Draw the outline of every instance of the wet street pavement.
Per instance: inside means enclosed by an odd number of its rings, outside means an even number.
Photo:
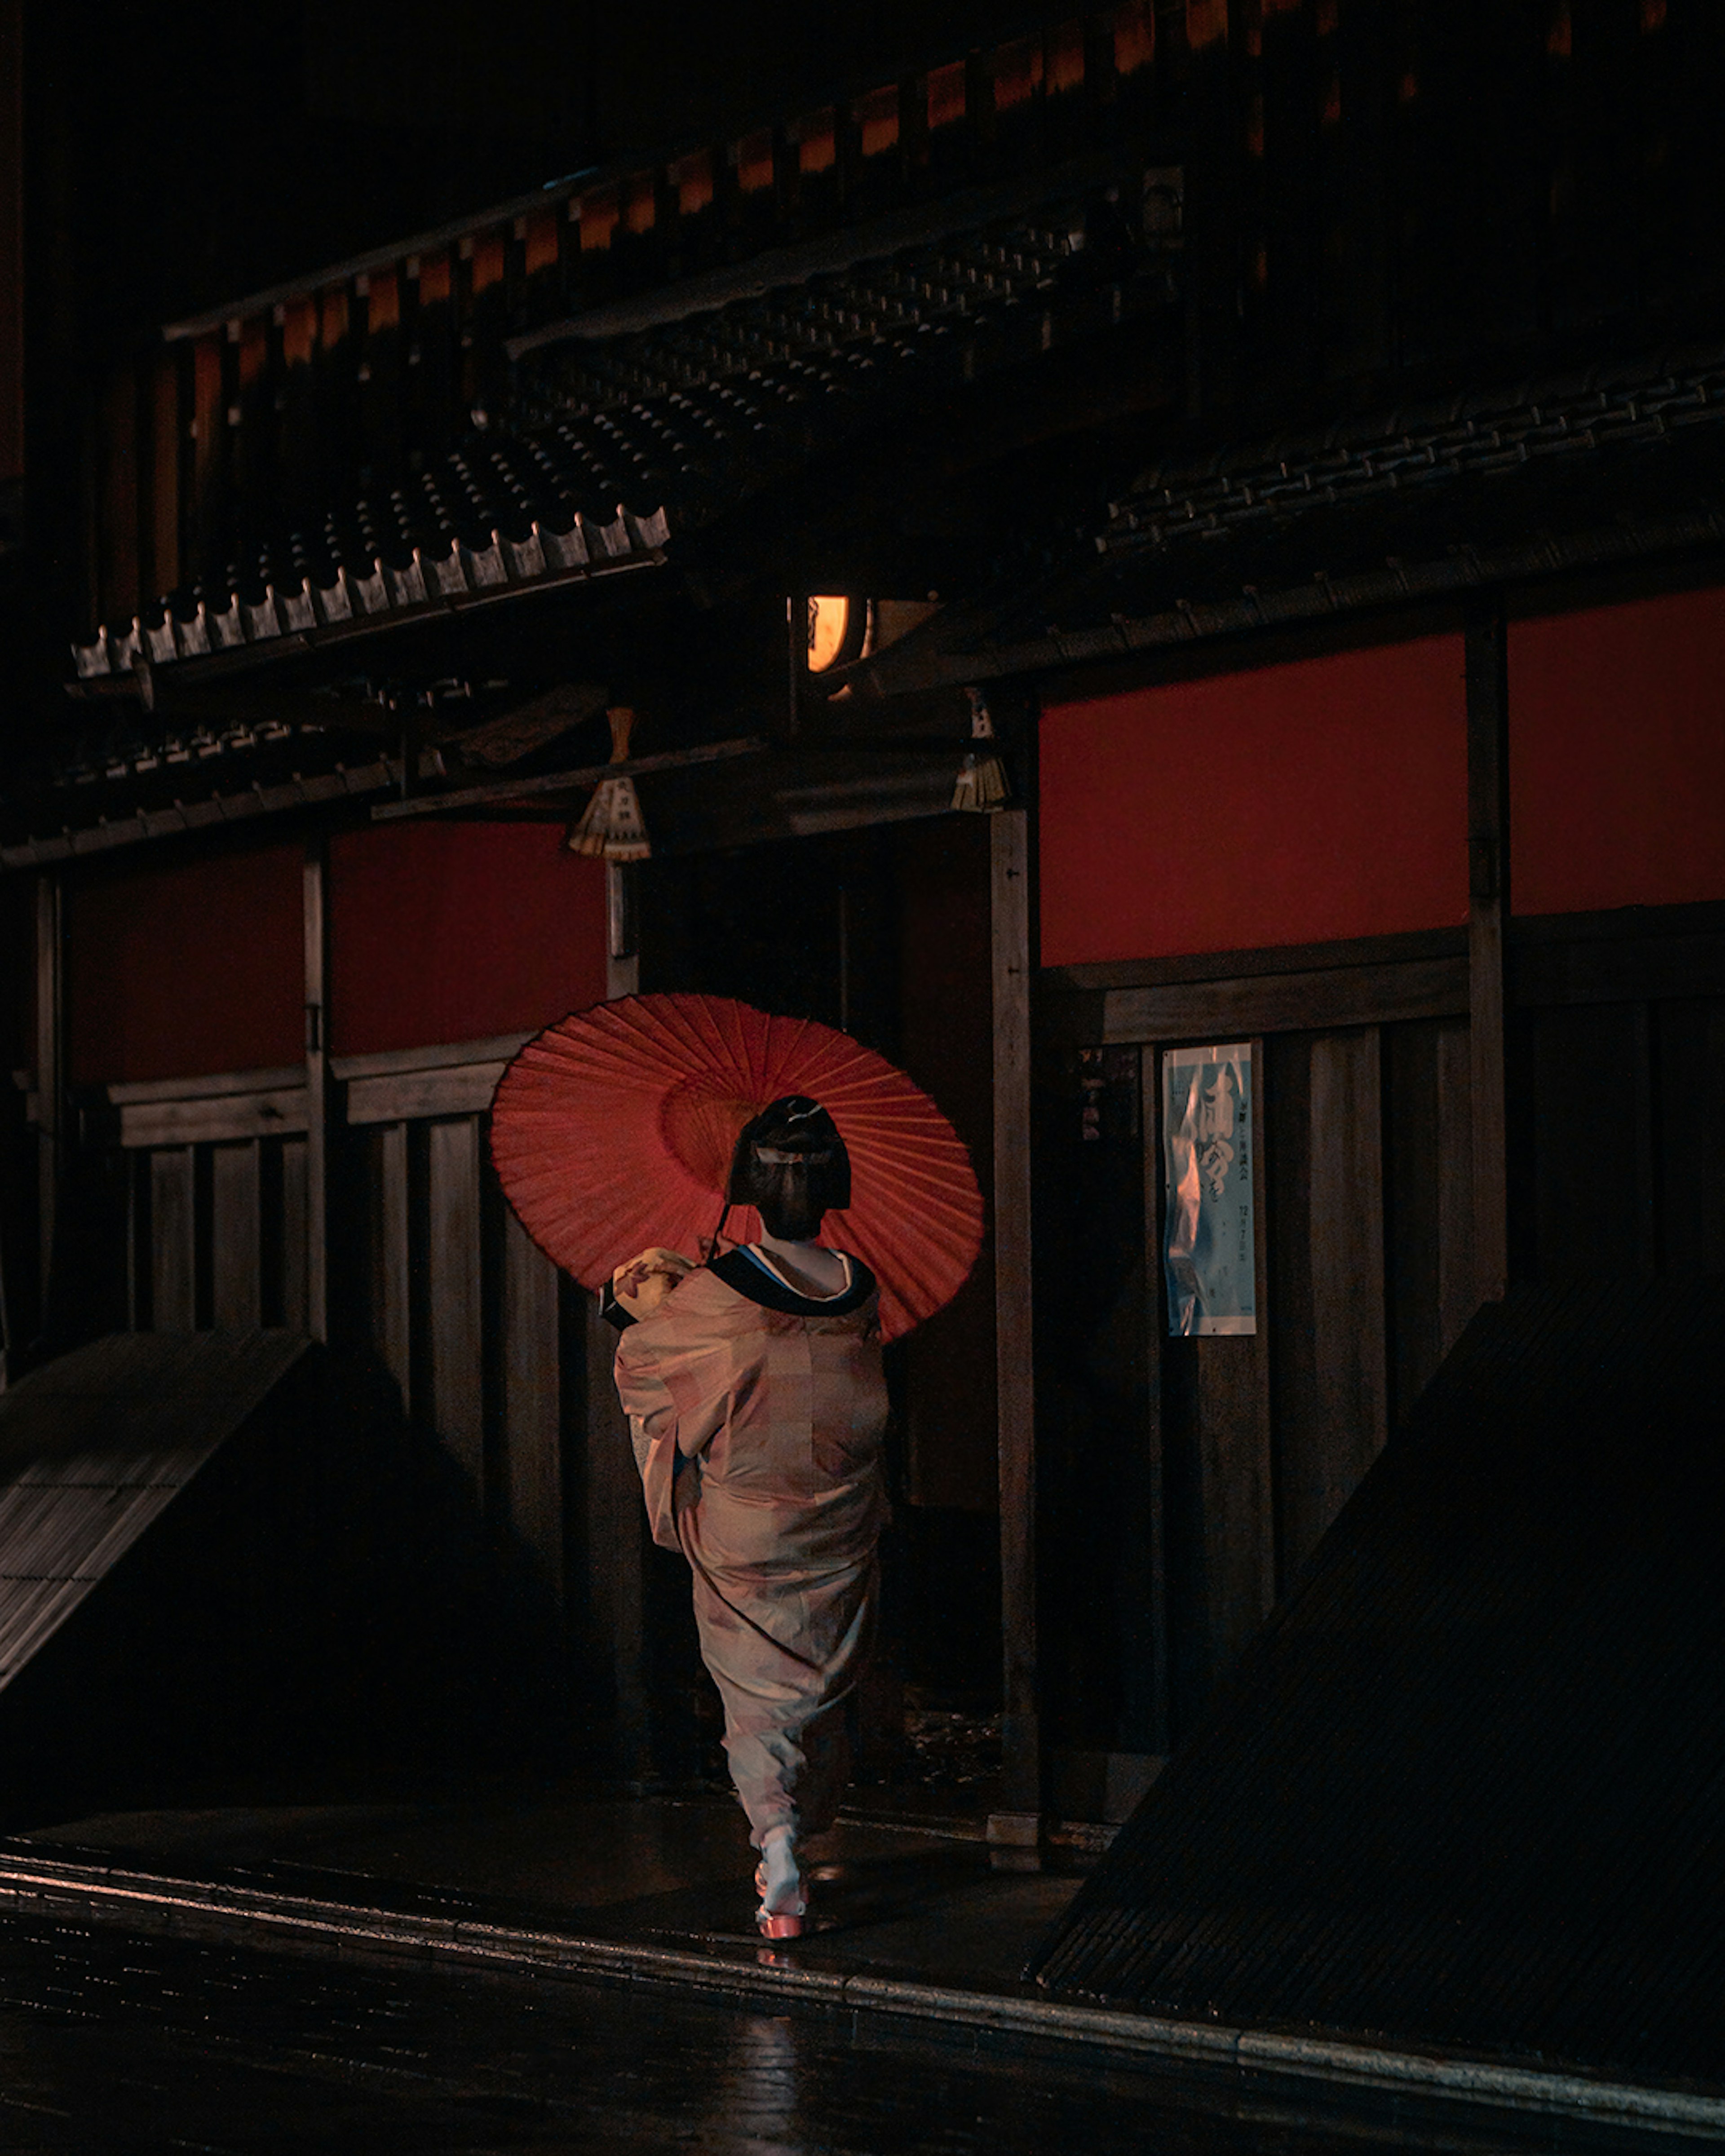
[[[956,2034],[951,2042],[866,2015],[752,2013],[631,1986],[336,1960],[16,1917],[0,1923],[0,2150],[154,2156],[154,2151],[269,2152],[593,2156],[1315,2156],[1322,2150],[1674,2149],[1674,2136],[1579,2129],[1574,2122],[1471,2120],[1376,2098],[1313,2116],[1310,2099],[1191,2072],[1127,2071],[1102,2057]]]

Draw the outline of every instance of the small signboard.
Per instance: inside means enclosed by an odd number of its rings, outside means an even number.
[[[1165,1251],[1170,1333],[1175,1337],[1256,1332],[1255,1194],[1256,1149],[1252,1059],[1250,1044],[1173,1049],[1163,1055],[1163,1099],[1167,1179]]]

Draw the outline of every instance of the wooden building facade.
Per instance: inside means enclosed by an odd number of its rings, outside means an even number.
[[[1041,955],[1048,1019],[1050,1174],[1087,1193],[1070,1227],[1077,1286],[1065,1314],[1086,1348],[1043,1431],[1077,1537],[1090,1514],[1086,1439],[1113,1412],[1149,1440],[1130,1446],[1136,1523],[1106,1528],[1142,1645],[1132,1688],[1098,1671],[1078,1625],[1061,1633],[1060,1695],[1094,1744],[1129,1725],[1160,1753],[1190,1726],[1215,1679],[1280,1597],[1477,1308],[1509,1279],[1717,1274],[1722,1263],[1720,1164],[1707,1127],[1718,1094],[1725,732],[1711,666],[1725,623],[1725,591],[1714,585],[1546,613],[1476,618],[1454,629],[1122,689],[1044,707]],[[1258,1073],[1260,1327],[1245,1339],[1167,1337],[1159,1062],[1177,1045],[1223,1039],[1250,1043]],[[1117,1296],[1098,1304],[1089,1285],[1103,1223]]]
[[[667,155],[631,159],[121,343],[64,394],[82,454],[69,711],[13,759],[0,839],[13,1068],[4,1253],[14,1361],[117,1328],[288,1325],[379,1368],[486,1533],[514,1612],[488,1652],[589,1670],[570,1726],[634,1772],[679,1738],[654,1722],[658,1592],[589,1309],[519,1233],[485,1164],[490,1089],[518,1042],[569,1009],[638,988],[706,988],[846,1024],[929,1086],[973,1147],[992,1210],[973,1284],[901,1357],[898,1655],[913,1680],[1004,1707],[1002,1853],[1029,1857],[1048,1817],[1114,1818],[1180,1739],[1477,1308],[1512,1276],[1717,1270],[1725,1245],[1725,275],[1711,117],[1725,42],[1702,0],[1545,0],[1509,9],[1401,0],[1133,0],[1024,23]],[[1259,1087],[1255,1331],[1177,1338],[1166,1322],[1162,1068],[1171,1049],[1250,1043]],[[607,870],[562,843],[606,761],[605,706],[632,707],[652,860]],[[851,608],[834,665],[815,670],[801,630],[811,594]],[[960,768],[998,756],[1010,792],[987,816],[952,808]]]

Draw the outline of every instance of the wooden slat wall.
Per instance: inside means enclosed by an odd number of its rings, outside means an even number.
[[[570,1567],[580,1560],[567,1547],[563,1399],[580,1388],[580,1354],[565,1355],[562,1277],[495,1196],[484,1165],[484,1118],[470,1115],[369,1121],[352,1134],[347,1156],[356,1179],[345,1200],[357,1246],[354,1274],[363,1306],[348,1317],[350,1336],[369,1348],[397,1384],[405,1414],[458,1464],[476,1510],[508,1555],[514,1578],[530,1587],[539,1607],[561,1608],[571,1597]],[[382,1096],[365,1095],[363,1112],[371,1116]]]
[[[542,1609],[566,1603],[571,1563],[603,1557],[624,1530],[639,1529],[639,1496],[626,1434],[614,1413],[598,1444],[586,1557],[567,1550],[563,1400],[583,1401],[584,1351],[578,1337],[567,1341],[562,1276],[521,1229],[487,1181],[483,1113],[508,1044],[488,1041],[425,1051],[425,1070],[342,1069],[346,1131],[337,1132],[329,1232],[342,1255],[335,1329],[343,1343],[369,1348],[398,1387],[404,1414],[446,1450]],[[116,1091],[108,1122],[94,1122],[87,1136],[118,1137],[132,1169],[132,1322],[156,1329],[278,1325],[304,1331],[308,1316],[308,1136],[303,1128],[304,1093],[284,1089],[284,1073],[259,1072]],[[609,1393],[608,1352],[598,1363],[603,1391]],[[289,1133],[259,1138],[272,1119]],[[638,1681],[631,1713],[644,1722]]]
[[[210,1150],[212,1319],[217,1327],[247,1329],[261,1325],[263,1316],[259,1163],[258,1142],[243,1141],[214,1145]]]
[[[190,1147],[166,1147],[155,1151],[151,1158],[151,1219],[152,1260],[151,1304],[152,1329],[190,1331],[195,1327],[195,1258],[194,1150]]]
[[[292,1330],[307,1330],[309,1303],[306,1224],[308,1168],[307,1142],[303,1136],[281,1141],[280,1167],[280,1192],[279,1264],[280,1324]]]
[[[1035,1428],[1032,1347],[1032,1244],[1030,1128],[1030,982],[1032,959],[1029,812],[1014,808],[991,817],[991,921],[994,1088],[993,1227],[1004,1686],[1002,1806],[988,1826],[995,1864],[1005,1869],[1034,1862],[1042,1778],[1038,1676]]]
[[[1275,1595],[1275,1561],[1272,1455],[1266,1342],[1262,1335],[1164,1342],[1163,1443],[1166,1483],[1170,1486],[1170,1663],[1175,1727],[1188,1725],[1218,1676],[1228,1666],[1268,1613]]]
[[[560,1276],[557,1269],[534,1245],[511,1212],[503,1220],[501,1503],[518,1549],[525,1558],[536,1585],[560,1604],[564,1594],[564,1499],[561,1443]]]
[[[1467,1025],[1458,1018],[1387,1028],[1384,1031],[1385,1102],[1381,1118],[1385,1133],[1386,1285],[1392,1425],[1404,1416],[1457,1339],[1476,1305],[1476,1267],[1472,1233],[1474,1187],[1471,1164],[1471,1057]]]
[[[1067,1429],[1045,1400],[1045,1475],[1097,1444],[1150,1448],[1150,1482],[1136,1465],[1114,1490],[1154,1531],[1116,1537],[1079,1580],[1044,1579],[1055,1630],[1076,1622],[1093,1659],[1099,1612],[1130,1626],[1139,1669],[1129,1687],[1096,1683],[1097,1732],[1060,1724],[1059,1743],[1159,1752],[1180,1741],[1214,1683],[1430,1378],[1472,1312],[1476,1296],[1470,1025],[1451,985],[1414,1016],[1391,977],[1382,1023],[1356,1023],[1357,979],[1343,998],[1317,999],[1317,1021],[1260,1041],[1263,1330],[1254,1337],[1179,1342],[1163,1337],[1157,1113],[1161,1043],[1240,1034],[1194,1023],[1201,983],[1179,987],[1181,1026],[1122,1053],[1142,1071],[1148,1401],[1145,1419]],[[562,1605],[586,1648],[623,1758],[644,1762],[651,1693],[640,1656],[644,1597],[639,1486],[609,1377],[612,1337],[520,1233],[488,1181],[480,1111],[501,1052],[493,1042],[424,1052],[408,1073],[338,1069],[334,1235],[353,1229],[357,1256],[331,1315],[395,1377],[415,1426],[446,1448],[542,1604]],[[1681,1273],[1725,1265],[1725,924],[1688,910],[1630,936],[1589,920],[1564,938],[1543,923],[1514,947],[1507,1088],[1513,1257],[1521,1271],[1663,1267]],[[116,1102],[134,1179],[134,1322],[157,1326],[305,1322],[305,1136],[259,1136],[259,1100],[290,1101],[272,1073],[187,1082],[182,1098]],[[1131,989],[1076,987],[1101,1039],[1116,1035]],[[1143,1573],[1111,1588],[1106,1565],[1119,1562]],[[1070,1668],[1076,1650],[1055,1636],[1052,1666]],[[1219,1001],[1230,1017],[1243,1010],[1238,982]]]
[[[1423,1009],[1409,1008],[1404,966],[1361,967],[1338,946],[1339,988],[1312,996],[1305,1027],[1291,1026],[1290,977],[1219,981],[1208,1006],[1204,982],[1073,978],[1050,1038],[1105,1045],[1138,1033],[1143,1059],[1150,1409],[1146,1433],[1160,1480],[1158,1531],[1127,1553],[1137,1573],[1110,1584],[1105,1565],[1070,1591],[1050,1589],[1060,1666],[1079,1651],[1065,1636],[1076,1625],[1094,1655],[1097,1609],[1142,1606],[1155,1612],[1155,1659],[1168,1669],[1165,1708],[1135,1717],[1141,1748],[1160,1751],[1189,1731],[1215,1682],[1412,1408],[1476,1309],[1481,1294],[1474,1044],[1463,996],[1446,977]],[[1517,1275],[1717,1270],[1725,1257],[1725,993],[1702,994],[1725,970],[1725,908],[1654,920],[1541,921],[1517,934],[1505,1085],[1511,1260]],[[1163,1043],[1235,1038],[1246,1012],[1283,1017],[1260,1060],[1260,1250],[1267,1255],[1263,1329],[1252,1338],[1168,1339],[1163,1304],[1158,1071]],[[1066,1428],[1054,1392],[1045,1405],[1067,1448],[1123,1442],[1118,1429]],[[1066,1715],[1061,1739],[1082,1747],[1122,1743],[1119,1729]],[[1361,1024],[1360,982],[1369,974],[1387,990],[1378,1022]]]
[[[1160,1578],[1173,1739],[1191,1727],[1216,1681],[1255,1631],[1384,1443],[1390,1423],[1390,1317],[1386,1224],[1385,1042],[1399,1029],[1373,1025],[1286,1033],[1255,1042],[1259,1090],[1258,1254],[1260,1328],[1254,1336],[1158,1341],[1165,1547],[1149,1554]],[[1420,1072],[1435,1084],[1441,1044],[1453,1065],[1458,1031],[1464,1070],[1466,1033],[1454,1021],[1419,1021],[1427,1053]],[[1161,1195],[1153,1177],[1148,1266],[1158,1331],[1166,1334],[1160,1245]],[[1451,1173],[1449,1203],[1471,1224],[1471,1184]],[[1452,1269],[1466,1259],[1471,1286],[1471,1241],[1452,1234],[1448,1255]],[[1466,1112],[1466,1092],[1452,1075],[1449,1129]],[[1425,1164],[1425,1214],[1437,1218],[1436,1178]]]
[[[465,1116],[432,1122],[426,1128],[426,1236],[424,1250],[428,1306],[427,1418],[451,1455],[478,1489],[484,1489],[485,1461],[480,1228],[480,1204],[479,1118]]]
[[[1255,1335],[1180,1340],[1167,1337],[1161,1243],[1159,1049],[1144,1049],[1147,1281],[1152,1306],[1150,1440],[1158,1453],[1158,1533],[1141,1558],[1153,1576],[1144,1584],[1158,1631],[1153,1659],[1168,1674],[1140,1742],[1160,1752],[1192,1726],[1215,1683],[1257,1628],[1384,1442],[1390,1419],[1390,1317],[1386,1235],[1386,1043],[1397,1029],[1356,1025],[1254,1040],[1259,1090],[1258,1257],[1260,1328]],[[1452,1065],[1458,1032],[1465,1072],[1466,1030],[1453,1021],[1420,1020],[1426,1054],[1420,1070],[1433,1081],[1445,1049]],[[1466,1084],[1452,1088],[1449,1127],[1466,1113]],[[1464,1163],[1457,1203],[1471,1222],[1471,1193]],[[1465,1235],[1449,1250],[1451,1268],[1472,1253]],[[1438,1212],[1436,1182],[1428,1171],[1427,1215]]]
[[[375,1127],[363,1134],[369,1157],[367,1184],[369,1204],[369,1334],[371,1345],[398,1387],[403,1410],[411,1416],[416,1407],[412,1378],[410,1300],[410,1217],[408,1185],[408,1130],[404,1121]]]
[[[640,1489],[627,1425],[611,1376],[616,1336],[598,1315],[597,1303],[588,1297],[585,1314],[583,1400],[586,1444],[581,1495],[581,1544],[587,1555],[583,1583],[591,1630],[603,1661],[617,1756],[627,1774],[644,1772],[649,1750],[649,1681],[644,1655],[647,1578],[643,1547],[645,1534]]]
[[[1282,1591],[1383,1446],[1388,1424],[1380,1028],[1367,1027],[1327,1034],[1292,1035],[1275,1042],[1266,1089],[1274,1102],[1275,1159],[1284,1173],[1272,1185],[1274,1378],[1277,1588]]]

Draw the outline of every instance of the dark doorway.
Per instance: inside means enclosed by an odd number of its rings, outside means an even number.
[[[639,880],[642,989],[703,991],[839,1027],[896,1062],[936,1098],[969,1147],[987,1197],[993,1137],[988,833],[983,818],[952,816],[701,855],[655,859]],[[999,1702],[1000,1642],[991,1251],[988,1245],[960,1298],[888,1354],[896,1409],[891,1458],[895,1524],[886,1548],[887,1649],[863,1735],[879,1772],[891,1772],[904,1741],[906,1697],[913,1731],[918,1712],[990,1714]],[[666,1585],[680,1613],[687,1595],[680,1581]]]

